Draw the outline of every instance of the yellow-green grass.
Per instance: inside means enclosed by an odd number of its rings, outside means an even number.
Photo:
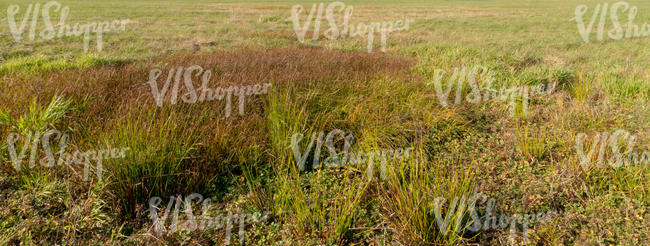
[[[216,202],[215,211],[274,211],[269,222],[247,226],[246,241],[254,245],[352,245],[445,245],[466,244],[499,245],[509,242],[509,229],[488,230],[473,234],[464,231],[441,234],[431,210],[435,197],[455,198],[480,192],[496,199],[499,214],[534,213],[555,210],[559,212],[551,223],[532,225],[529,244],[642,244],[648,240],[650,169],[644,166],[582,170],[574,145],[576,134],[626,129],[637,136],[636,153],[648,149],[650,74],[648,37],[584,42],[573,19],[576,6],[587,3],[590,14],[597,2],[496,0],[492,1],[345,1],[355,9],[351,23],[415,19],[409,30],[390,33],[385,55],[376,40],[372,54],[366,54],[366,38],[321,39],[298,43],[290,17],[293,4],[302,4],[308,11],[316,1],[142,1],[122,0],[114,1],[60,1],[71,8],[66,24],[122,19],[128,20],[124,30],[104,34],[103,51],[96,50],[93,36],[88,54],[83,51],[83,37],[70,37],[14,43],[4,14],[0,15],[0,162],[2,166],[0,216],[0,243],[5,244],[205,244],[224,243],[224,231],[214,229],[157,236],[150,233],[151,222],[146,213],[148,198],[200,193]],[[24,131],[14,123],[23,115],[23,126],[58,129],[73,135],[72,146],[81,149],[97,149],[106,146],[131,147],[126,158],[105,162],[105,177],[84,182],[78,178],[79,168],[66,166],[23,173],[12,172],[5,142],[9,133]],[[222,85],[274,82],[269,94],[252,100],[245,116],[223,118],[223,102],[156,107],[146,83],[150,69],[197,65],[221,71]],[[299,171],[289,147],[292,134],[328,131],[339,128],[355,136],[354,152],[385,148],[416,147],[413,158],[388,163],[387,179],[367,179],[367,165]],[[437,69],[471,68],[479,64],[495,72],[498,87],[558,83],[553,95],[535,96],[530,100],[529,115],[511,117],[508,103],[496,100],[443,107],[438,100],[435,89],[426,85]],[[650,2],[627,1],[639,9],[635,24],[650,23]],[[69,104],[55,117],[44,117],[54,96]],[[1,13],[11,4],[21,5],[20,18],[28,2],[0,0]],[[236,235],[232,243],[240,244]]]

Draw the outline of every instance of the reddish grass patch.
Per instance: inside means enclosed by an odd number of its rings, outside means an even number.
[[[136,63],[117,65],[80,70],[69,70],[47,74],[38,74],[0,78],[0,104],[16,118],[24,113],[33,99],[37,99],[40,104],[47,104],[56,93],[66,99],[72,99],[77,109],[56,127],[71,134],[74,144],[78,146],[101,143],[102,139],[113,135],[126,122],[134,122],[136,127],[152,134],[169,125],[161,123],[170,120],[182,131],[174,134],[198,138],[192,158],[183,162],[184,178],[178,176],[191,192],[198,192],[202,188],[192,187],[184,180],[194,180],[206,186],[211,182],[202,182],[216,176],[234,172],[233,165],[248,161],[237,159],[246,157],[246,152],[254,146],[268,146],[268,134],[265,128],[264,95],[246,97],[244,116],[239,116],[237,110],[237,99],[233,96],[231,117],[224,117],[225,100],[199,102],[187,105],[181,101],[175,105],[166,104],[160,108],[155,103],[148,80],[151,69],[161,69],[163,73],[158,80],[159,87],[163,84],[169,70],[173,68],[199,65],[205,70],[209,69],[213,72],[208,88],[272,83],[272,90],[282,93],[289,90],[308,93],[315,84],[325,83],[332,84],[332,90],[336,90],[338,83],[367,83],[378,77],[398,77],[407,76],[408,68],[415,63],[410,60],[378,53],[334,51],[315,48],[287,47],[264,50],[245,48],[228,51],[174,54]],[[200,77],[194,77],[194,88],[200,88]],[[321,84],[320,88],[330,88]],[[165,192],[185,192],[179,190]]]

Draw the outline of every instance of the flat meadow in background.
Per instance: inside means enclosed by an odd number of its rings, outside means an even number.
[[[56,38],[14,41],[5,14],[10,4],[20,5],[19,21],[30,1],[0,1],[0,188],[0,244],[221,244],[225,238],[221,229],[153,235],[147,212],[149,198],[199,193],[215,202],[213,214],[235,211],[273,211],[272,219],[246,228],[246,242],[253,245],[290,245],[349,244],[402,245],[508,244],[509,229],[483,230],[477,235],[439,232],[432,210],[435,197],[451,199],[480,192],[496,199],[498,213],[517,214],[558,211],[552,222],[531,225],[529,245],[590,244],[643,244],[649,240],[650,168],[646,166],[582,170],[574,146],[576,134],[624,129],[637,135],[636,151],[649,149],[650,42],[648,37],[598,40],[583,42],[574,19],[576,5],[587,4],[587,22],[595,5],[607,1],[452,1],[343,1],[355,9],[350,23],[414,19],[408,30],[390,33],[384,53],[375,39],[373,53],[366,53],[366,37],[313,40],[309,31],[303,44],[297,40],[290,17],[293,4],[304,5],[303,21],[315,1],[133,1],[58,1],[71,9],[66,24],[119,20],[125,21],[126,30],[104,33],[102,51],[97,51],[93,35],[88,53],[83,53],[83,37]],[[10,132],[41,131],[54,128],[69,134],[76,149],[130,148],[125,158],[105,160],[103,178],[82,182],[77,167],[38,168],[19,171],[12,169],[5,141]],[[156,106],[147,83],[150,69],[194,66],[210,69],[219,86],[274,83],[269,93],[246,102],[246,115],[224,117],[222,102]],[[291,135],[341,129],[355,136],[354,152],[382,148],[416,147],[412,158],[391,163],[386,179],[367,180],[364,167],[323,168],[305,172],[297,172],[290,146]],[[499,87],[558,83],[555,94],[531,98],[528,115],[510,116],[507,103],[495,101],[441,107],[433,87],[426,86],[438,68],[446,71],[480,64],[495,72]],[[650,1],[626,1],[639,9],[635,24],[650,23]],[[520,234],[515,243],[525,244]],[[324,20],[320,32],[329,28]]]

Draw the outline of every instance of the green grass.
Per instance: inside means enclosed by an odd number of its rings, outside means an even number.
[[[647,243],[650,170],[647,165],[582,170],[574,145],[575,135],[624,129],[638,135],[634,152],[648,151],[650,75],[650,50],[646,48],[648,37],[583,42],[573,17],[576,6],[587,3],[591,15],[596,2],[547,0],[466,0],[345,1],[355,8],[351,23],[415,19],[409,30],[390,33],[385,54],[375,39],[372,54],[366,54],[366,37],[311,40],[309,33],[304,44],[298,42],[290,18],[292,5],[301,3],[308,11],[316,1],[198,1],[72,0],[61,3],[71,8],[66,24],[128,19],[125,30],[105,33],[102,52],[96,49],[92,36],[89,53],[83,52],[83,37],[57,38],[13,41],[5,15],[0,15],[0,182],[0,244],[224,244],[224,231],[211,230],[153,236],[146,212],[148,198],[199,193],[215,202],[214,211],[273,211],[269,222],[247,225],[246,240],[250,245],[499,245],[510,241],[508,228],[471,233],[454,225],[468,221],[468,212],[443,206],[442,216],[450,214],[451,223],[440,231],[434,212],[436,197],[452,199],[479,193],[498,199],[497,214],[533,213],[555,210],[559,213],[552,223],[533,225],[528,245],[635,244]],[[270,93],[247,101],[246,115],[224,118],[222,102],[155,106],[146,81],[151,68],[188,67],[196,63],[213,70],[213,81],[223,84],[273,82]],[[77,149],[130,148],[125,158],[104,161],[104,177],[84,182],[78,178],[79,168],[68,166],[15,173],[5,149],[9,132],[42,131],[55,128],[71,135],[71,146]],[[415,147],[412,158],[389,162],[383,179],[376,169],[370,174],[366,164],[299,171],[290,147],[292,134],[301,133],[307,138],[314,133],[339,129],[354,136],[353,152]],[[526,115],[518,99],[511,117],[508,101],[492,100],[442,107],[433,88],[427,85],[438,68],[452,73],[455,68],[473,68],[479,64],[494,72],[494,89],[557,83],[555,93],[531,97]],[[638,7],[637,24],[650,23],[650,2],[637,0],[627,2]],[[15,3],[21,6],[20,19],[28,2],[0,0],[0,11]],[[321,161],[328,157],[327,148],[321,149]],[[520,237],[515,244],[526,245]]]
[[[119,61],[115,59],[103,58],[96,54],[80,54],[79,56],[73,59],[60,58],[56,59],[56,58],[49,59],[43,56],[35,57],[20,57],[6,60],[0,66],[0,74],[31,73],[46,73],[66,70],[69,69],[82,69],[100,66],[104,66],[116,63]]]

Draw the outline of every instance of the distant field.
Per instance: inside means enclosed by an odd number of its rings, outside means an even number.
[[[117,29],[103,33],[100,52],[95,32],[90,34],[86,53],[83,35],[42,38],[44,19],[38,17],[33,41],[29,36],[32,19],[27,18],[18,43],[11,30],[20,26],[28,6],[37,2],[0,0],[0,245],[186,245],[241,244],[262,245],[642,245],[650,240],[650,171],[648,150],[650,146],[650,36],[610,39],[611,15],[605,15],[605,40],[597,40],[598,16],[586,44],[575,20],[576,8],[583,4],[589,7],[584,17],[587,26],[597,4],[605,1],[484,0],[342,1],[353,8],[350,24],[411,20],[408,28],[388,33],[384,46],[378,31],[368,51],[368,36],[325,38],[324,33],[330,26],[324,16],[317,40],[312,22],[301,43],[291,17],[294,4],[305,8],[298,18],[303,25],[313,4],[332,3],[315,1],[136,1],[57,1],[70,9],[64,24],[112,22]],[[650,28],[650,1],[625,1],[638,10],[633,23]],[[15,28],[7,18],[13,4],[19,6]],[[471,198],[479,194],[485,197],[471,211]],[[54,26],[60,20],[60,10],[49,13]],[[333,11],[340,24],[345,10]],[[618,18],[627,26],[627,12]],[[624,165],[613,165],[621,154]],[[212,89],[204,94],[203,81]],[[335,159],[349,164],[332,165]],[[530,92],[543,85],[544,91]]]

